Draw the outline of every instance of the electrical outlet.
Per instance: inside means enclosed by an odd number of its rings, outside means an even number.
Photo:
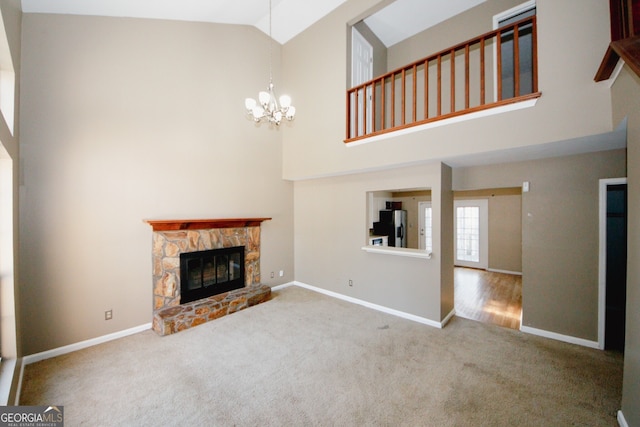
[[[272,278],[272,280],[275,276],[274,272],[271,272],[270,274],[270,278]]]
[[[279,273],[279,277],[283,277],[284,275],[284,270],[280,270]]]
[[[348,282],[348,284],[351,288],[353,285],[353,280],[349,279]]]
[[[110,320],[114,317],[113,316],[112,310],[107,310],[109,311],[105,311],[105,320]]]

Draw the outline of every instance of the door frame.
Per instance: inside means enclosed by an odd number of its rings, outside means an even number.
[[[425,213],[425,208],[432,208],[432,201],[419,201],[418,204],[419,232],[418,230],[418,248],[421,250],[427,250],[426,246],[425,235],[427,232]],[[430,232],[433,239],[433,224],[431,224],[431,228]],[[432,252],[433,247],[432,249],[428,252]]]
[[[606,257],[607,235],[606,231],[607,219],[607,186],[614,185],[627,184],[627,177],[622,178],[599,179],[599,238],[598,293],[598,348],[604,351],[605,345],[605,328],[606,306]]]
[[[489,247],[488,218],[489,214],[488,205],[488,199],[484,198],[485,199],[455,199],[453,212],[454,230],[454,266],[477,268],[488,270],[488,251]],[[479,262],[468,262],[464,261],[460,262],[457,259],[457,216],[456,211],[458,206],[479,206],[480,210],[479,225],[479,251],[480,253]]]
[[[372,79],[373,77],[373,60],[374,52],[373,47],[369,41],[361,34],[355,26],[352,26],[351,43],[351,87],[354,87]],[[363,134],[363,129],[359,128],[361,124],[367,129],[373,132],[372,125],[373,121],[372,100],[372,88],[368,86],[364,94],[364,100],[358,95],[358,100],[366,103],[367,116],[361,122],[360,117],[355,117],[356,123],[355,125],[359,135]],[[354,53],[356,44],[367,51],[369,54],[369,61],[367,69],[366,68],[368,78],[361,82],[359,81],[361,76],[356,75],[356,56]],[[359,103],[359,105],[359,112],[363,111]]]

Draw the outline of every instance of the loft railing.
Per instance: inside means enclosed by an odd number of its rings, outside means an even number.
[[[352,88],[347,91],[346,143],[411,127],[508,104],[539,97],[537,74],[536,17],[533,16],[487,33],[395,70]]]

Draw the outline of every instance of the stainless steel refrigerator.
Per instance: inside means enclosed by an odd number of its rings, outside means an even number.
[[[381,210],[379,213],[379,222],[374,222],[374,235],[384,235],[388,236],[388,245],[398,247],[407,247],[406,232],[407,213],[406,210]]]

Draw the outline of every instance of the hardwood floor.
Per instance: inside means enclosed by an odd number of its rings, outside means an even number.
[[[519,330],[522,310],[522,276],[491,272],[483,270],[459,267],[454,267],[454,303],[457,316]]]

